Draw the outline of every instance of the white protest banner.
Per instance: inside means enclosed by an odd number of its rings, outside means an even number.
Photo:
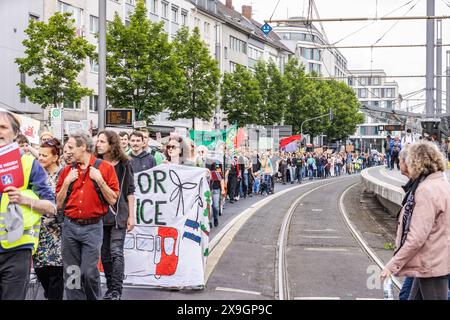
[[[28,139],[30,143],[35,144],[39,144],[39,135],[38,133],[40,125],[40,121],[38,120],[33,119],[29,117],[21,115],[18,115],[21,120],[21,128],[20,128],[23,135],[25,135]]]
[[[135,201],[136,225],[133,231],[127,234],[125,241],[125,283],[136,285],[145,285],[163,287],[184,287],[197,288],[205,285],[205,269],[209,238],[209,206],[211,202],[210,191],[206,176],[207,169],[169,164],[163,164],[146,171],[135,173]]]

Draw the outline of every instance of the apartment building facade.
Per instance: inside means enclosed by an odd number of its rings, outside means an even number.
[[[273,25],[273,31],[278,34],[282,41],[290,50],[295,52],[295,55],[305,67],[305,72],[310,73],[314,72],[319,75],[326,77],[335,77],[339,80],[346,82],[347,72],[347,61],[343,54],[336,48],[330,48],[323,34],[311,23],[308,24],[290,21]],[[299,17],[292,17],[287,20],[292,20],[299,19]]]
[[[375,70],[349,70],[348,84],[353,88],[358,99],[362,105],[373,108],[394,110],[400,108],[401,100],[398,83],[394,81],[388,81],[386,73],[380,69]],[[375,119],[365,114],[365,119],[364,123],[358,126],[354,135],[350,136],[350,140],[355,144],[355,149],[367,152],[368,150],[375,149],[381,152],[384,139],[386,138],[387,134],[396,135],[400,136],[401,132],[390,132],[379,129],[388,124],[387,121],[379,118]]]

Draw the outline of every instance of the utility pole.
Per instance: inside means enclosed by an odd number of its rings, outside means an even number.
[[[446,58],[447,56],[446,63],[446,67],[447,65],[446,72],[446,113],[449,114],[450,114],[450,50],[448,51],[446,51]]]
[[[437,33],[436,50],[436,116],[442,114],[442,20],[437,20],[436,29]]]
[[[105,127],[105,119],[106,97],[106,0],[99,0],[99,53],[98,58],[99,70],[98,77],[99,75],[98,83],[99,81],[98,96],[98,130],[103,130]]]
[[[431,117],[435,114],[434,109],[434,38],[435,40],[434,19],[428,19],[426,26],[426,77],[426,113],[427,117]],[[434,16],[435,12],[435,0],[427,0],[427,16]]]

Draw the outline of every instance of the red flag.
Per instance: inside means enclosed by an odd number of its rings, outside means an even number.
[[[234,139],[234,144],[235,148],[238,148],[242,143],[245,139],[245,129],[243,128],[239,128],[237,132],[235,140]]]
[[[294,135],[292,136],[280,139],[280,148],[282,148],[291,143],[294,141],[299,140],[301,139],[301,135]]]

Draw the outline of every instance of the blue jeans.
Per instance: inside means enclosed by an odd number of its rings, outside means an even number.
[[[401,290],[399,294],[399,300],[408,300],[413,282],[414,278],[412,277],[405,277]]]
[[[254,179],[253,188],[253,193],[257,194],[259,191],[260,182],[260,178],[256,178]]]
[[[389,152],[385,154],[385,158],[387,163],[387,167],[390,168],[391,168],[391,156]]]
[[[62,233],[62,253],[66,298],[69,300],[97,300],[101,298],[100,279],[100,275],[97,266],[100,258],[103,239],[103,222],[101,219],[98,223],[89,225],[79,225],[65,218]]]
[[[217,220],[218,218],[220,207],[220,201],[221,193],[221,189],[213,189],[212,192],[212,206],[213,216],[214,220]]]

